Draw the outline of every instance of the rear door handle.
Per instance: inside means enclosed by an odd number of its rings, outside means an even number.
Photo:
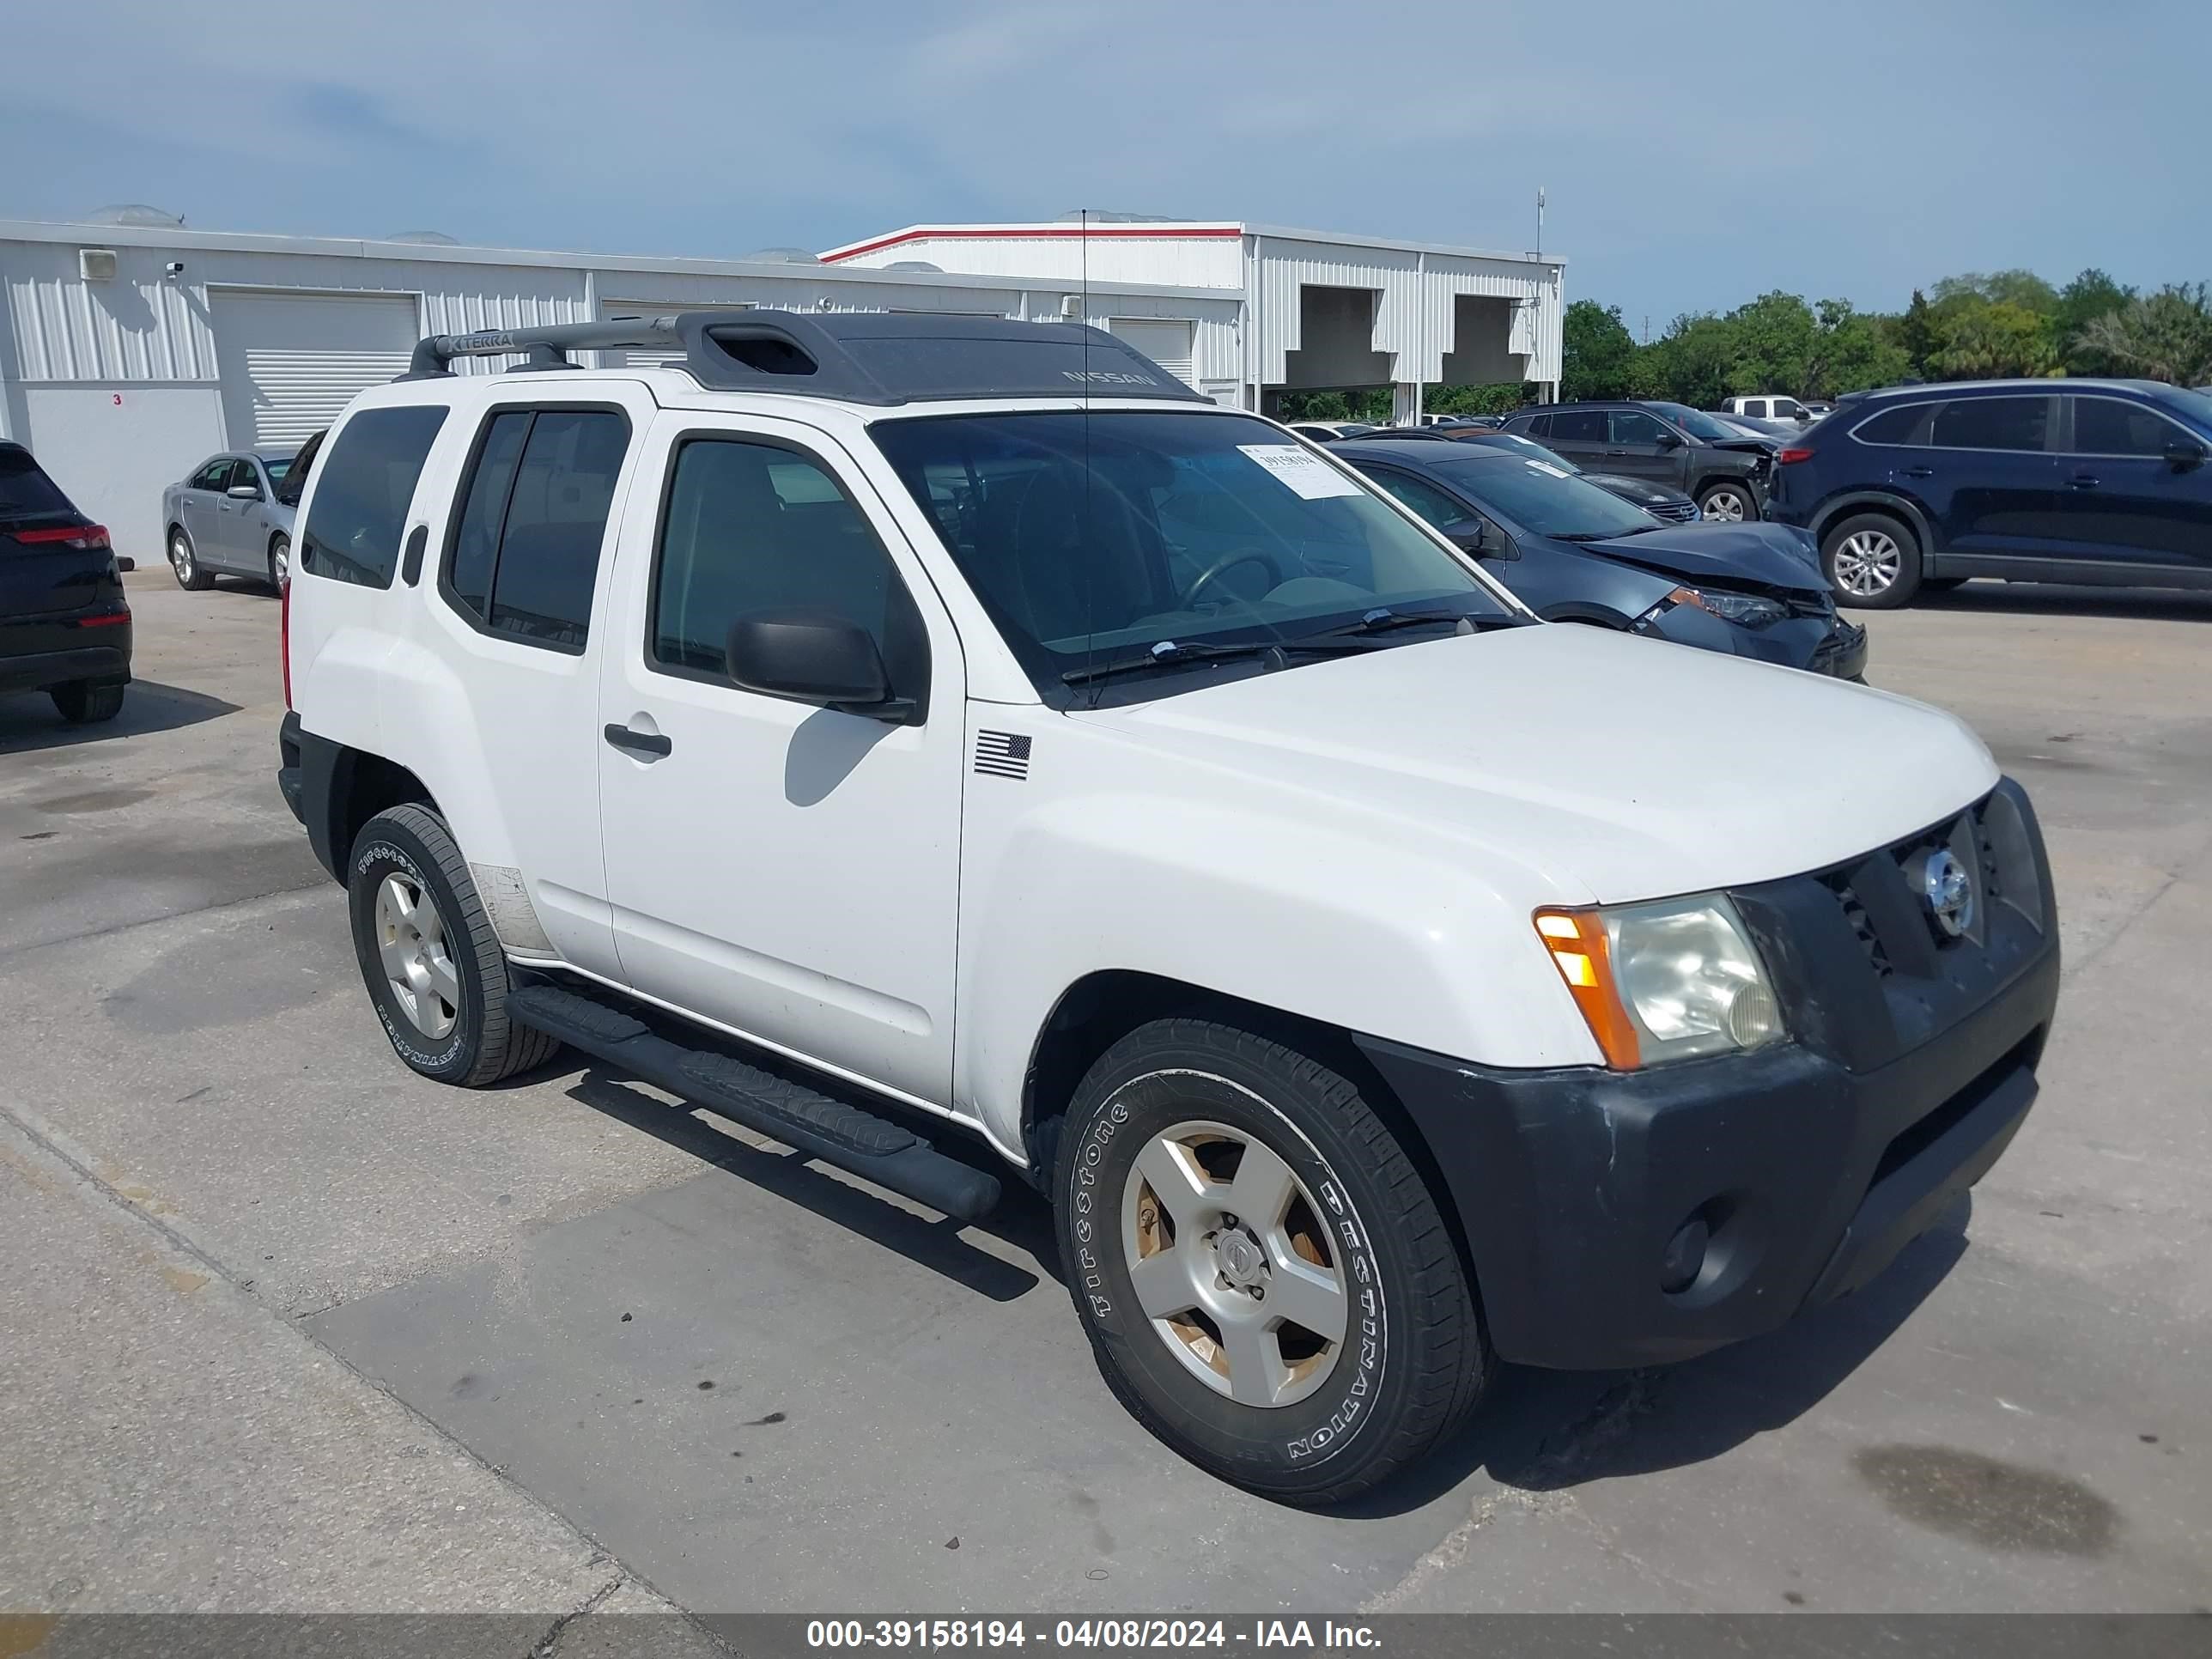
[[[2095,475],[2086,473],[2076,473],[2069,481],[2070,487],[2079,490],[2093,489],[2100,486],[2100,479]]]
[[[623,724],[609,723],[604,728],[604,737],[609,744],[643,757],[658,759],[668,756],[672,750],[672,741],[664,734],[637,732]]]
[[[1934,469],[1927,466],[1913,466],[1904,469],[1904,477],[1917,479],[1924,479],[1934,476]]]

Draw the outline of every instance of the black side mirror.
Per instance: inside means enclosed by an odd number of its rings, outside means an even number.
[[[873,637],[852,620],[823,609],[796,609],[753,612],[738,618],[731,627],[726,647],[728,675],[741,689],[900,723],[910,721],[916,709],[912,701],[894,696],[887,670]]]
[[[2166,446],[2163,453],[2165,460],[2178,471],[2190,471],[2203,464],[2207,457],[2208,451],[2204,445],[2184,439],[2177,439]]]
[[[1518,550],[1510,539],[1502,535],[1492,536],[1486,524],[1479,520],[1471,525],[1459,526],[1448,532],[1449,539],[1462,550],[1481,557],[1504,560],[1519,558]]]
[[[1683,441],[1680,435],[1670,429],[1662,429],[1655,441],[1657,447],[1663,451],[1669,450],[1682,447]]]

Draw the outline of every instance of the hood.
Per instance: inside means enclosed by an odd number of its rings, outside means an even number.
[[[1686,501],[1691,499],[1681,492],[1636,477],[1598,472],[1583,471],[1580,475],[1584,480],[1625,499],[1639,503],[1672,503]]]
[[[1630,537],[1574,545],[1662,574],[1809,595],[1826,594],[1829,588],[1802,532],[1786,526],[1765,523],[1733,524],[1706,521],[1678,525]]]
[[[1296,823],[1349,814],[1379,848],[1419,836],[1529,905],[1639,900],[1765,881],[1832,866],[1944,820],[1992,787],[2000,775],[1979,738],[1954,715],[1894,696],[1792,670],[1583,626],[1541,624],[1398,647],[1243,678],[1155,702],[1071,714],[1208,773],[1249,808]]]

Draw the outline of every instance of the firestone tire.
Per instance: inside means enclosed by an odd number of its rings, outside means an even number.
[[[357,959],[371,1001],[398,1056],[412,1069],[427,1078],[465,1087],[483,1086],[541,1064],[559,1050],[558,1040],[509,1018],[507,963],[455,842],[440,818],[422,805],[397,806],[372,817],[352,842],[347,885]],[[436,964],[436,975],[420,970],[415,976],[423,986],[442,985],[446,992],[403,989],[406,969],[394,975],[395,962],[418,969],[426,959]]]
[[[1124,1037],[1095,1064],[1077,1091],[1056,1143],[1055,1221],[1068,1287],[1107,1384],[1141,1425],[1178,1454],[1227,1481],[1302,1506],[1340,1503],[1370,1489],[1428,1453],[1466,1420],[1482,1393],[1492,1364],[1468,1276],[1426,1183],[1387,1124],[1347,1079],[1282,1044],[1221,1024],[1188,1019],[1153,1022]],[[1274,1331],[1264,1334],[1240,1400],[1236,1379],[1254,1345],[1226,1320],[1206,1325],[1197,1317],[1252,1295],[1275,1291]],[[1316,1281],[1334,1278],[1345,1293],[1342,1340],[1313,1355],[1328,1307],[1314,1300]],[[1281,1171],[1286,1165],[1291,1195],[1279,1209],[1258,1195]],[[1242,1193],[1251,1159],[1253,1214],[1212,1213]],[[1206,1179],[1163,1199],[1152,1173],[1164,1169],[1161,1189],[1194,1170]],[[1310,1306],[1322,1310],[1311,1329],[1287,1317]],[[1192,1311],[1155,1317],[1154,1310],[1199,1297]]]

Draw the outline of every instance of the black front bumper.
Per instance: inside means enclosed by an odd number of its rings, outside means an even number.
[[[1994,839],[2011,868],[1984,868],[1983,937],[1917,952],[1904,936],[1886,953],[1867,907],[1892,927],[1921,923],[1883,903],[1875,863],[1926,841],[1918,836],[1837,871],[1735,893],[1788,1011],[1793,1041],[1765,1050],[1622,1073],[1592,1066],[1537,1072],[1494,1070],[1375,1040],[1362,1045],[1422,1133],[1457,1210],[1494,1346],[1507,1360],[1554,1368],[1604,1368],[1674,1361],[1777,1328],[1802,1310],[1863,1286],[1995,1163],[2026,1118],[2057,997],[2060,962],[2047,872],[2026,799],[2009,783],[1959,822],[1978,832],[1986,811],[2009,813]],[[1701,1270],[1686,1289],[1662,1289],[1668,1242],[1694,1217],[1711,1232]]]

